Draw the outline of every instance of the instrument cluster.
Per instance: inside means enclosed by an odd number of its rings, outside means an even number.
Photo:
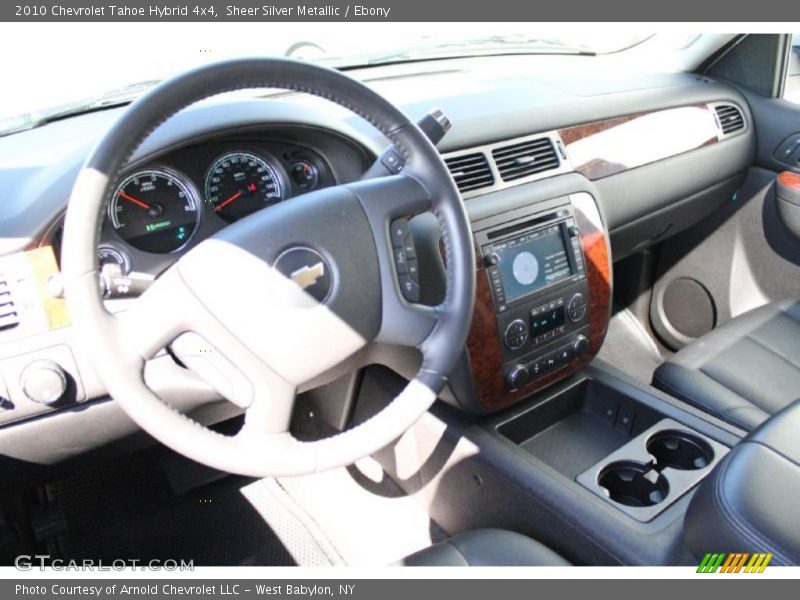
[[[286,142],[230,141],[222,143],[203,144],[174,151],[152,161],[148,161],[125,173],[116,183],[108,199],[107,214],[98,249],[98,268],[113,262],[124,274],[130,270],[157,272],[175,260],[179,254],[231,223],[298,195],[338,183],[330,164],[320,153],[308,147]]]

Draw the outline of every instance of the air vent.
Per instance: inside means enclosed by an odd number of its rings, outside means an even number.
[[[551,139],[548,136],[494,149],[492,155],[503,181],[511,181],[560,167],[560,161]]]
[[[716,105],[715,110],[716,114],[721,130],[724,135],[728,135],[744,128],[744,118],[739,108],[732,105]]]
[[[15,327],[19,324],[18,314],[15,307],[8,284],[0,272],[0,331]]]
[[[475,153],[444,159],[459,189],[462,193],[494,185],[494,177],[487,159],[483,153]]]

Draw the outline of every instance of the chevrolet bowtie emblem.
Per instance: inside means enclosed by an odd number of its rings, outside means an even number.
[[[290,279],[299,287],[304,290],[309,287],[315,284],[319,278],[323,277],[325,273],[325,267],[323,262],[319,262],[311,266],[304,266],[290,274]]]

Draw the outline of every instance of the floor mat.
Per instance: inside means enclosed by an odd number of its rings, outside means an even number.
[[[297,478],[282,478],[274,483],[264,479],[265,485],[279,485],[286,493],[324,532],[346,564],[353,566],[377,566],[393,564],[410,554],[445,539],[447,535],[430,517],[423,505],[415,496],[409,496],[390,478],[385,474],[373,458],[359,460],[358,465]]]
[[[68,531],[56,539],[58,556],[64,559],[138,559],[142,561],[172,559],[193,560],[196,566],[269,565],[273,566],[388,565],[447,536],[413,497],[407,495],[370,459],[361,462],[362,468],[350,467],[302,477],[258,480],[230,475],[178,496],[162,468],[164,448],[87,469],[74,476],[46,485],[47,497],[60,507]]]
[[[598,355],[598,357],[637,379],[649,384],[652,379],[653,372],[662,363],[663,359],[655,343],[639,321],[633,316],[629,310],[625,309],[616,313],[610,321],[607,335]]]
[[[90,558],[111,561],[115,559],[193,559],[196,566],[275,565],[295,565],[295,559],[240,490],[254,480],[241,477],[229,476],[181,496],[175,495],[152,452],[129,457],[123,462],[114,462],[85,470],[74,476],[47,485],[48,498],[61,508],[68,531],[57,539],[60,557],[66,559]]]

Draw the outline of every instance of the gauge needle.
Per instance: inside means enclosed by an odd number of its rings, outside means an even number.
[[[119,190],[118,195],[127,200],[145,209],[150,209],[151,207],[150,205],[144,202],[126,194],[125,192]]]
[[[217,212],[221,211],[223,208],[237,199],[242,195],[242,191],[239,191],[234,194],[215,207],[213,211]]]

